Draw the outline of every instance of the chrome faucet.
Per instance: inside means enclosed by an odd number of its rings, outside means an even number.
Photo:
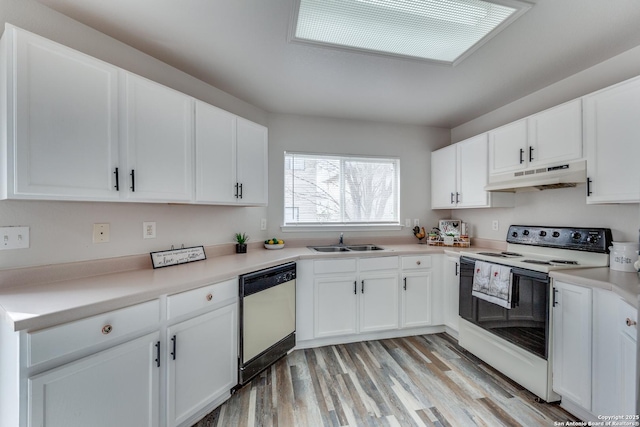
[[[344,245],[343,240],[343,233],[340,233],[339,241],[339,245],[341,246]]]

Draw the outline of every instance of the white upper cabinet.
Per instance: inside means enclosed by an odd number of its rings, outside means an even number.
[[[587,187],[587,203],[636,203],[640,201],[640,169],[637,162],[640,157],[640,122],[638,114],[640,110],[640,78],[635,78],[584,97],[585,144],[586,148],[588,182]]]
[[[43,199],[102,200],[118,199],[119,195],[115,187],[115,169],[118,165],[118,69],[110,65],[30,33],[8,26],[2,40],[3,58],[3,88],[0,92],[6,94],[6,109],[2,115],[7,135],[7,169],[2,178],[6,180],[2,188],[3,197]]]
[[[432,209],[449,209],[455,207],[456,176],[457,166],[457,145],[450,145],[431,153],[431,180],[432,190],[431,188]]]
[[[431,153],[432,209],[495,207],[513,207],[513,195],[505,193],[491,193],[484,191],[484,187],[487,183],[488,178],[487,161],[487,134],[482,134],[453,145],[448,146]]]
[[[126,99],[124,113],[126,157],[122,164],[126,162],[125,177],[121,177],[120,184],[126,182],[126,198],[144,201],[192,201],[193,193],[193,99],[183,94],[143,78],[130,74],[126,74]]]
[[[260,205],[266,205],[268,193],[268,178],[267,174],[268,166],[268,135],[267,128],[239,117],[237,120],[237,179],[239,186],[239,203],[243,204]]]
[[[254,205],[267,205],[267,151],[268,147],[267,128],[196,100],[196,202],[208,203]]]
[[[0,165],[0,199],[24,199],[194,203],[240,205],[267,205],[267,128],[236,116],[176,91],[26,31],[8,25],[0,41],[0,94],[0,122],[3,134],[0,140],[0,152],[6,161]]]
[[[557,163],[581,159],[583,155],[582,142],[582,101],[578,99],[541,112],[524,119],[519,120],[489,132],[489,174],[496,174],[508,173],[535,167],[552,165]]]
[[[195,129],[196,141],[196,201],[218,203],[231,204],[236,202],[235,192],[236,176],[236,129],[237,117],[230,113],[200,101],[196,101],[196,125]]]
[[[534,115],[528,118],[528,151],[525,157],[530,167],[580,159],[583,155],[582,122],[582,101],[577,99]]]
[[[525,154],[527,147],[527,123],[526,118],[495,129],[489,132],[489,168],[491,174],[505,173],[520,170],[526,168],[525,159]]]

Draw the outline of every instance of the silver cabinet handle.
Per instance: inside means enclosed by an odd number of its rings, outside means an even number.
[[[110,333],[112,330],[112,325],[108,324],[106,325],[104,325],[101,330],[102,334],[106,335]],[[628,318],[627,320],[629,320]]]
[[[637,325],[637,323],[636,321],[629,318],[626,318],[626,325],[630,327],[633,326]]]
[[[213,295],[210,293],[206,295],[206,301],[208,301],[208,302],[212,300],[213,299]]]

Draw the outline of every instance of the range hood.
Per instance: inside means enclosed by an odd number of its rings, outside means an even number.
[[[539,167],[515,172],[489,176],[489,184],[484,187],[484,191],[503,192],[513,192],[536,191],[559,188],[575,187],[577,184],[586,182],[586,160],[579,161],[545,167]]]

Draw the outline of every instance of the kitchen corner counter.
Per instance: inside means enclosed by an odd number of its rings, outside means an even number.
[[[637,273],[633,272],[624,272],[612,270],[608,267],[602,267],[600,268],[572,269],[553,271],[549,273],[553,279],[579,285],[610,290],[622,297],[629,304],[637,308],[640,295],[640,279]]]
[[[182,292],[233,278],[246,273],[301,259],[396,256],[418,254],[430,254],[457,253],[457,248],[441,247],[413,244],[382,244],[383,251],[336,253],[318,253],[306,247],[289,247],[278,250],[269,250],[258,247],[251,248],[247,254],[230,254],[215,256],[202,261],[158,269],[146,268],[67,279],[54,275],[50,281],[29,280],[30,270],[36,271],[36,280],[46,276],[48,266],[29,269],[21,269],[20,274],[12,274],[17,270],[5,271],[8,277],[16,276],[21,278],[10,286],[0,287],[0,320],[8,322],[14,331],[35,331],[155,299],[159,297]],[[59,266],[50,266],[53,270]]]

